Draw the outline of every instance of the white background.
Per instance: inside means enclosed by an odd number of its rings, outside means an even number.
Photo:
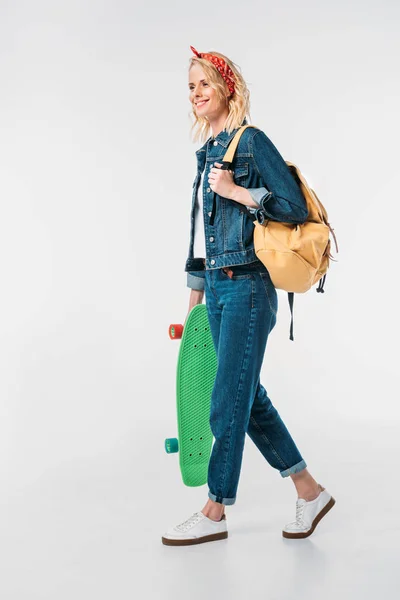
[[[395,1],[319,2],[315,1],[186,3],[36,0],[0,2],[0,253],[1,257],[0,434],[0,523],[1,595],[3,600],[137,598],[242,598],[247,594],[276,599],[309,598],[395,598],[398,559],[399,429],[397,252],[398,248],[399,6]],[[184,267],[188,252],[191,185],[196,171],[195,150],[203,144],[191,142],[187,76],[191,44],[200,51],[221,51],[239,65],[251,91],[251,123],[264,130],[285,158],[299,166],[327,209],[340,248],[326,278],[324,294],[295,295],[294,342],[289,341],[290,312],[285,292],[279,291],[279,320],[269,339],[261,379],[297,443],[311,473],[337,499],[335,507],[308,540],[282,540],[281,525],[294,518],[296,493],[290,479],[272,470],[247,437],[236,506],[227,507],[229,540],[185,548],[163,547],[161,534],[205,505],[208,487],[188,488],[181,481],[177,456],[164,453],[164,438],[176,436],[175,377],[179,343],[168,339],[168,324],[184,322],[190,297]]]

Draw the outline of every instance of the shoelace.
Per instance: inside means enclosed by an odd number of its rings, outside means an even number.
[[[297,499],[296,504],[296,516],[294,523],[300,526],[304,526],[303,515],[304,510],[305,506],[305,503],[301,502],[301,504]]]
[[[203,518],[201,514],[198,512],[194,513],[193,514],[193,515],[186,520],[180,524],[176,526],[176,530],[177,529],[181,531],[185,531],[194,525],[198,522]]]

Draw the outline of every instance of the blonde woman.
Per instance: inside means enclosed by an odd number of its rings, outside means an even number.
[[[190,59],[188,84],[193,116],[194,142],[200,138],[204,145],[196,152],[197,171],[193,185],[189,251],[186,263],[187,285],[191,289],[189,309],[206,299],[207,312],[218,361],[218,365],[211,398],[210,424],[214,439],[208,470],[208,499],[203,508],[181,523],[169,529],[161,538],[166,545],[188,545],[222,539],[228,536],[225,506],[235,504],[246,432],[268,462],[283,477],[291,477],[297,493],[295,520],[286,524],[282,531],[283,537],[302,538],[311,535],[317,524],[335,503],[334,497],[310,475],[305,461],[259,378],[268,337],[276,323],[278,306],[277,293],[267,269],[255,254],[253,241],[254,219],[262,223],[265,218],[286,223],[304,223],[308,215],[307,205],[299,187],[279,152],[263,131],[252,127],[245,130],[241,138],[230,170],[221,169],[223,157],[238,128],[249,121],[249,91],[238,66],[219,52],[201,53],[191,46],[194,55]]]

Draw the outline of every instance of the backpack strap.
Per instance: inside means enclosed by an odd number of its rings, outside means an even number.
[[[290,336],[289,337],[290,340],[294,341],[293,332],[293,315],[294,297],[294,293],[292,292],[288,292],[288,298],[291,314]],[[315,292],[321,293],[325,293],[324,286],[326,278],[326,274],[325,273],[321,279],[320,279],[318,287]]]
[[[324,288],[324,286],[326,278],[326,272],[320,280],[319,279],[319,284],[317,289],[316,290],[319,294],[319,292],[323,293],[326,291],[322,288]]]
[[[293,313],[294,297],[294,293],[292,292],[288,292],[288,298],[291,314],[290,337],[289,335],[289,339],[293,341],[294,341],[293,332]]]

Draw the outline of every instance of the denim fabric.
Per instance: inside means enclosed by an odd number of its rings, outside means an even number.
[[[290,434],[260,381],[260,373],[268,337],[277,322],[278,296],[266,267],[257,261],[253,263],[232,267],[232,278],[222,269],[206,269],[204,279],[207,310],[213,342],[217,355],[217,370],[211,398],[210,427],[215,438],[209,463],[208,476],[209,497],[215,501],[228,505],[235,504],[241,467],[246,432],[271,466],[279,471],[283,478],[300,471],[307,466]]]
[[[216,194],[216,213],[213,225],[209,225],[213,203],[213,193],[208,184],[208,173],[216,161],[221,163],[230,142],[238,129],[234,129],[229,135],[224,129],[214,138],[210,137],[204,145],[196,152],[197,162],[197,173],[193,184],[190,237],[188,257],[185,266],[188,287],[195,289],[204,289],[204,276],[206,271],[235,265],[246,264],[258,260],[255,254],[253,236],[254,226],[251,212],[261,224],[266,218],[276,221],[294,223],[304,223],[308,216],[306,201],[297,182],[279,152],[263,131],[257,128],[252,127],[245,130],[240,139],[232,165],[235,184],[250,189],[253,199],[261,205],[257,210],[247,206],[249,216],[240,210],[235,202]],[[203,208],[206,254],[204,263],[201,257],[193,257],[194,233],[194,214],[199,182],[204,169],[206,170],[203,185]],[[242,124],[248,124],[245,118]]]

